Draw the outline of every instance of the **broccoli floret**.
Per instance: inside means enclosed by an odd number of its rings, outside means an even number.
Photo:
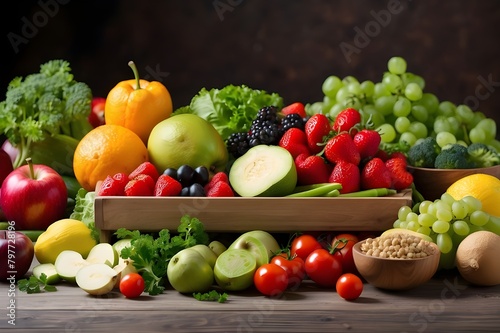
[[[441,151],[437,156],[435,160],[434,167],[438,169],[466,169],[474,167],[473,163],[469,162],[467,148],[460,144],[451,144],[448,146],[444,147]]]
[[[488,167],[500,164],[500,154],[492,148],[488,147],[486,144],[480,143],[473,143],[468,146],[467,151],[469,155],[469,160],[477,167]]]
[[[410,165],[417,167],[431,168],[434,167],[435,161],[436,158],[441,151],[441,149],[434,137],[427,137],[418,143],[414,145],[409,149],[408,154],[408,161]]]

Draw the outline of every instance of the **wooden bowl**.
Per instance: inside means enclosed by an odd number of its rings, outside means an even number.
[[[424,258],[406,259],[382,258],[364,254],[361,250],[361,246],[364,241],[360,241],[353,246],[353,257],[356,267],[363,278],[369,283],[378,288],[392,290],[408,290],[419,286],[429,281],[436,272],[438,268],[440,257],[440,253],[439,249],[435,243],[431,243],[434,249],[433,254]]]
[[[494,176],[500,179],[500,165],[491,167],[467,169],[443,169],[421,168],[408,166],[408,171],[414,176],[414,183],[417,191],[421,193],[425,199],[432,201],[441,197],[442,194],[445,193],[449,186],[459,179],[472,174],[482,173]]]

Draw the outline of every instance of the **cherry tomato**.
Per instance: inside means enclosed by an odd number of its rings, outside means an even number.
[[[361,279],[357,275],[350,273],[345,273],[340,276],[336,283],[336,288],[338,295],[347,300],[353,300],[358,298],[361,294],[363,290],[363,283]]]
[[[141,295],[145,288],[145,283],[143,278],[140,274],[136,273],[129,273],[123,277],[120,281],[119,286],[120,291],[125,297],[130,298],[136,298]]]
[[[303,259],[299,257],[294,257],[290,256],[286,253],[280,253],[273,257],[270,262],[282,267],[287,272],[288,278],[288,288],[295,288],[299,286],[306,275],[305,270],[305,264]]]
[[[300,257],[305,261],[309,254],[315,250],[323,248],[321,244],[314,236],[307,234],[303,234],[293,239],[290,252],[292,256]]]
[[[331,253],[325,249],[316,249],[307,258],[305,262],[305,270],[310,279],[318,285],[322,287],[330,288],[335,287],[337,280],[342,273],[342,266],[340,257]]]
[[[259,266],[256,271],[254,275],[254,284],[259,291],[263,294],[267,296],[277,296],[282,294],[286,289],[288,285],[288,275],[284,268],[276,264],[270,263]]]
[[[358,274],[358,271],[355,265],[353,257],[353,252],[352,248],[359,240],[357,236],[352,234],[344,233],[336,236],[333,238],[331,245],[336,252],[341,258],[343,270],[344,273],[351,273]]]

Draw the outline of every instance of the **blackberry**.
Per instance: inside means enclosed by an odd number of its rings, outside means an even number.
[[[268,121],[272,122],[273,123],[277,123],[279,122],[278,115],[278,108],[274,106],[268,106],[261,108],[258,112],[255,119],[254,119],[253,123],[258,123],[262,124]]]
[[[278,145],[280,138],[280,125],[271,121],[267,121],[263,123],[258,123],[253,124],[250,130],[249,138],[249,142],[250,148],[260,144],[273,145]]]
[[[274,145],[278,145],[280,138],[280,120],[278,117],[278,109],[274,106],[266,106],[259,110],[256,117],[253,121],[249,132],[248,139],[250,147],[253,147],[261,144]]]
[[[305,126],[305,122],[303,118],[298,114],[296,113],[286,115],[282,120],[281,123],[282,128],[281,126],[282,133],[285,133],[288,129],[293,128],[298,128],[302,130],[304,130]]]
[[[248,151],[249,147],[250,148],[248,140],[248,136],[247,133],[241,132],[237,132],[239,133],[234,133],[229,136],[226,142],[226,146],[229,153],[233,155],[236,158],[241,156]]]

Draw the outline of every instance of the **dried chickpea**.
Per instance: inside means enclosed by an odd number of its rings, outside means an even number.
[[[402,233],[393,234],[372,238],[368,238],[361,246],[361,251],[365,254],[371,256],[385,258],[404,259],[423,258],[428,256],[433,253],[434,249],[429,242],[419,237]]]

